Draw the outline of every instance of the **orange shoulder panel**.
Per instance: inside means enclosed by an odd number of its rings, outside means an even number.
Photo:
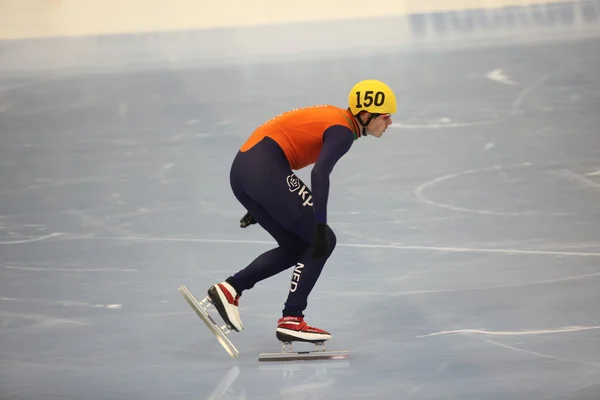
[[[265,122],[256,129],[242,146],[240,150],[245,153],[265,137],[270,137],[280,145],[290,164],[291,169],[297,170],[314,163],[318,159],[322,146],[322,136],[326,129],[334,125],[340,125],[348,127],[358,137],[359,129],[351,115],[347,110],[331,105],[317,105],[288,111]]]

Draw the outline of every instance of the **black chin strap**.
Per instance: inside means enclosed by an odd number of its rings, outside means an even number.
[[[377,116],[372,113],[369,116],[369,117],[366,122],[362,123],[364,122],[359,118],[359,114],[354,115],[355,118],[362,127],[361,137],[362,136],[367,136],[366,130],[366,126],[372,121],[372,119],[376,117]]]
[[[366,128],[367,126],[375,116],[374,114],[370,114],[370,115],[366,122],[365,121],[364,125],[360,119],[359,120],[363,128],[362,135],[363,136],[367,136],[366,132]]]

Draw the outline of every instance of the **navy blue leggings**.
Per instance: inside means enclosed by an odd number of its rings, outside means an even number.
[[[246,152],[238,152],[233,162],[230,173],[230,183],[234,194],[238,200],[254,218],[277,242],[278,246],[260,255],[246,267],[227,279],[239,293],[252,288],[258,282],[293,267],[289,293],[283,309],[283,315],[302,315],[307,306],[307,299],[320,275],[326,261],[334,250],[336,243],[335,233],[329,228],[329,249],[326,257],[316,260],[312,259],[315,216],[312,204],[312,194],[306,185],[292,172],[283,152],[276,142],[269,138],[266,138]]]

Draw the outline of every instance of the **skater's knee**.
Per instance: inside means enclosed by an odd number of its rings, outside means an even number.
[[[328,235],[328,239],[329,245],[328,250],[328,254],[331,254],[334,250],[336,246],[337,242],[337,238],[333,230],[329,227],[328,227],[327,231]]]

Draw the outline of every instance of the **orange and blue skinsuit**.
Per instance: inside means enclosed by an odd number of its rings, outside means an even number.
[[[335,106],[319,105],[286,112],[264,123],[255,130],[241,147],[233,162],[230,173],[230,183],[235,196],[257,223],[265,229],[277,242],[279,246],[260,255],[246,267],[227,279],[238,293],[251,288],[258,282],[290,268],[294,268],[290,289],[282,314],[302,316],[307,304],[307,299],[336,243],[335,233],[327,226],[327,206],[330,183],[329,178],[336,163],[360,136],[360,128],[349,111]],[[315,229],[316,225],[325,226],[328,239],[328,247],[325,254],[315,258]],[[292,172],[313,164],[311,179],[312,191]]]

